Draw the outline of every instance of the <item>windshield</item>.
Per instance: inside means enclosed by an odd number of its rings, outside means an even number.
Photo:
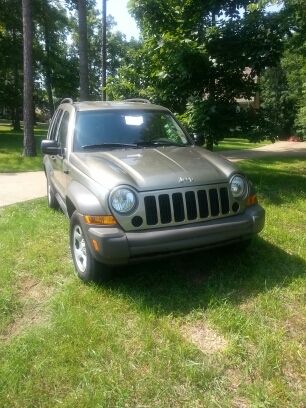
[[[74,151],[83,151],[84,149],[123,148],[131,148],[165,146],[169,145],[182,146],[190,145],[188,138],[170,113],[161,111],[127,110],[123,111],[117,110],[102,110],[100,111],[88,111],[78,112],[76,122],[74,142]]]

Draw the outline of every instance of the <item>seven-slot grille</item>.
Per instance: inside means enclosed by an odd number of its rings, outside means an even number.
[[[220,187],[213,187],[204,189],[186,190],[178,193],[178,191],[153,195],[148,195],[144,197],[145,213],[147,225],[152,226],[156,225],[160,223],[164,225],[171,223],[186,222],[198,220],[203,220],[210,218],[223,217],[230,214],[230,206],[228,188],[224,186]]]

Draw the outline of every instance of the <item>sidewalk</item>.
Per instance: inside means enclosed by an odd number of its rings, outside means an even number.
[[[11,173],[0,173],[0,207],[33,199],[46,196],[46,179],[43,171],[37,172]],[[226,151],[217,153],[234,162],[242,160],[263,158],[272,156],[283,157],[304,157],[306,161],[306,142],[276,142],[276,143],[254,149],[235,151]]]
[[[43,171],[36,172],[12,173],[0,173],[0,207],[33,199],[41,197],[46,196],[46,180],[45,175]]]

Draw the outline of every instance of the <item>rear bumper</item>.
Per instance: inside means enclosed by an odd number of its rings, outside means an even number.
[[[150,258],[169,256],[180,253],[221,246],[251,238],[255,234],[259,233],[263,229],[265,220],[265,212],[263,208],[258,205],[251,206],[242,214],[230,217],[199,223],[168,228],[157,229],[135,232],[125,232],[119,228],[95,228],[87,227],[87,232],[88,244],[91,249],[93,256],[100,262],[111,265],[118,265]],[[95,251],[92,244],[92,239],[96,240],[99,246],[99,251]]]

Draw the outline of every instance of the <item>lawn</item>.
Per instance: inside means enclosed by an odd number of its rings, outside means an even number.
[[[22,131],[20,132],[13,131],[9,123],[1,121],[0,124],[0,172],[14,172],[33,171],[42,170],[42,157],[40,151],[40,146],[41,140],[47,135],[47,125],[42,124],[35,126],[34,130],[38,155],[35,157],[22,157],[23,143],[23,135]]]
[[[278,161],[274,159],[244,162],[240,165],[257,185],[259,198],[267,211],[267,223],[264,231],[247,251],[210,251],[158,262],[130,266],[116,271],[115,278],[106,285],[83,285],[74,275],[68,247],[68,222],[61,213],[48,210],[44,199],[0,209],[1,250],[2,260],[0,267],[0,407],[111,407],[193,407],[305,407],[305,365],[306,225],[306,162],[295,159]]]
[[[258,143],[251,142],[247,139],[241,138],[225,138],[225,139],[221,141],[218,145],[214,145],[214,151],[218,152],[219,151],[241,150],[245,150],[250,149],[261,147],[271,143],[269,140],[257,142]]]

